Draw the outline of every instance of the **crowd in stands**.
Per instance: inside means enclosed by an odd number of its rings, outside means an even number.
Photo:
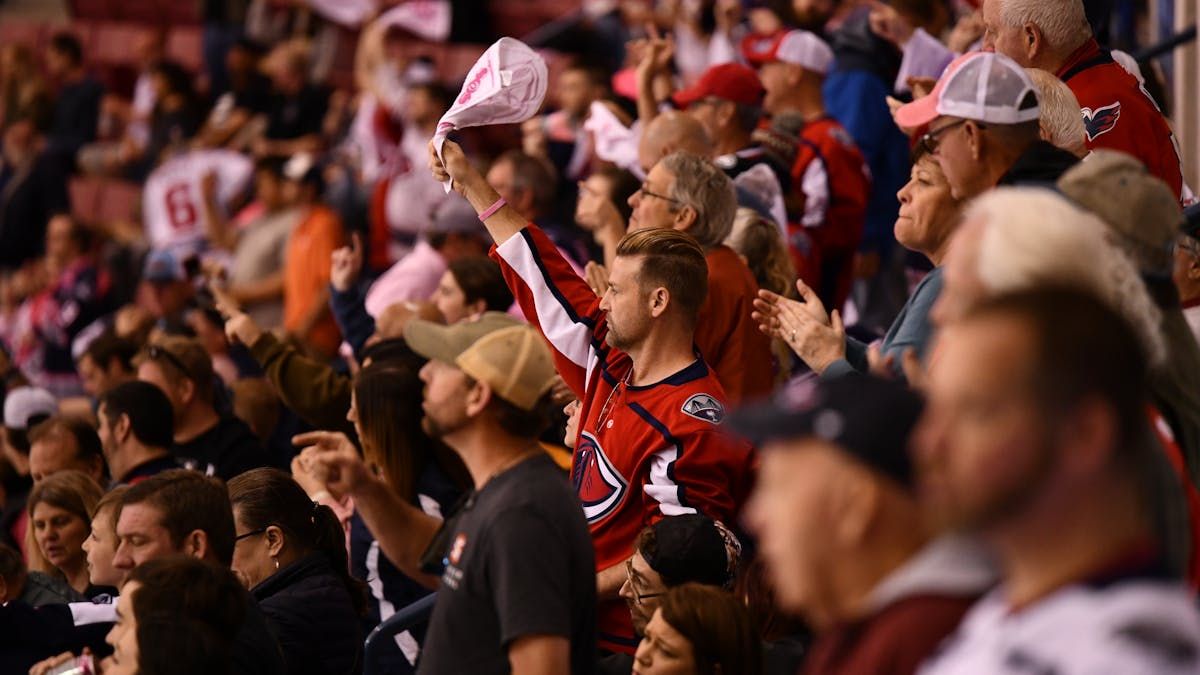
[[[474,0],[209,0],[128,24],[123,72],[101,66],[80,22],[0,43],[0,673],[339,675],[498,673],[688,675],[1039,673],[1200,673],[1200,212],[1178,149],[1159,69],[1105,43],[1124,3],[1090,0],[592,0],[541,4]],[[544,88],[518,123],[497,93],[471,125],[447,122],[483,90],[510,94],[529,83]],[[71,11],[133,17],[140,6],[78,0]],[[193,17],[199,33],[185,59],[168,16]]]

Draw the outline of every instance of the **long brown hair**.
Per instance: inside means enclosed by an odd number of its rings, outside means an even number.
[[[87,474],[74,470],[55,472],[35,485],[29,496],[26,506],[31,521],[26,533],[26,550],[29,570],[41,572],[62,578],[63,574],[45,558],[36,542],[35,529],[32,524],[32,519],[36,506],[43,502],[67,511],[81,519],[90,533],[90,514],[103,495],[102,488]]]
[[[457,486],[464,487],[471,484],[470,476],[460,458],[442,443],[429,437],[421,427],[422,414],[421,405],[423,386],[415,369],[403,362],[389,361],[381,363],[374,362],[360,371],[354,386],[355,403],[362,434],[361,440],[365,460],[381,469],[389,486],[408,503],[416,502],[416,479],[428,461],[434,461]]]
[[[344,531],[337,517],[329,507],[312,502],[307,494],[288,474],[273,468],[259,468],[242,473],[228,482],[230,504],[237,511],[238,519],[251,530],[262,530],[273,525],[283,530],[287,544],[296,548],[301,555],[318,552],[323,553],[349,593],[356,610],[361,614],[366,608],[365,585],[350,575]]]
[[[660,605],[663,620],[691,642],[696,671],[699,675],[757,675],[760,671],[761,653],[762,647],[747,611],[731,594],[714,587],[693,583],[687,583],[672,589],[664,596]]]

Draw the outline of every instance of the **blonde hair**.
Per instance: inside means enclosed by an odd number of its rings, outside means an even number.
[[[786,243],[778,226],[751,209],[740,207],[734,220],[734,226],[725,243],[744,258],[759,287],[787,297],[794,295],[796,272]]]
[[[1048,141],[1057,147],[1080,157],[1087,154],[1084,125],[1079,101],[1069,87],[1057,77],[1046,71],[1034,68],[1024,69],[1036,87],[1040,104],[1040,126]]]
[[[26,553],[29,571],[42,572],[61,579],[65,576],[46,559],[36,541],[33,517],[37,505],[43,502],[64,510],[81,519],[85,527],[90,531],[91,517],[103,495],[103,490],[91,477],[80,471],[68,470],[52,474],[34,486],[27,501],[27,511],[30,520],[26,533]]]
[[[1166,351],[1160,328],[1161,313],[1151,299],[1134,263],[1108,239],[1108,228],[1098,219],[1050,190],[1026,187],[1000,187],[984,194],[968,206],[966,220],[984,223],[978,249],[977,272],[984,286],[992,293],[1020,290],[1049,284],[1070,286],[1093,294],[1126,319],[1138,335],[1151,366],[1163,363]]]
[[[1001,20],[1009,26],[1020,27],[1030,22],[1038,27],[1052,50],[1062,53],[1069,53],[1092,36],[1092,31],[1085,14],[1082,0],[1002,0],[1000,14]]]

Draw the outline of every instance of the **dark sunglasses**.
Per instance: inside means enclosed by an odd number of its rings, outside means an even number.
[[[960,120],[930,131],[921,136],[918,143],[926,153],[931,155],[935,154],[940,143],[940,138],[948,131],[964,124],[970,120],[964,119]],[[985,129],[986,127],[976,121],[977,128]]]
[[[147,349],[147,354],[150,359],[156,361],[165,360],[182,373],[185,377],[192,378],[191,374],[189,370],[179,358],[166,349],[158,345],[150,345]]]

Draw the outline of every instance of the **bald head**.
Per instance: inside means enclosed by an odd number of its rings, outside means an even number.
[[[675,152],[681,152],[704,158],[710,158],[714,150],[712,141],[702,125],[692,116],[680,111],[668,111],[660,114],[643,130],[638,150],[640,166],[647,172],[662,158]]]

